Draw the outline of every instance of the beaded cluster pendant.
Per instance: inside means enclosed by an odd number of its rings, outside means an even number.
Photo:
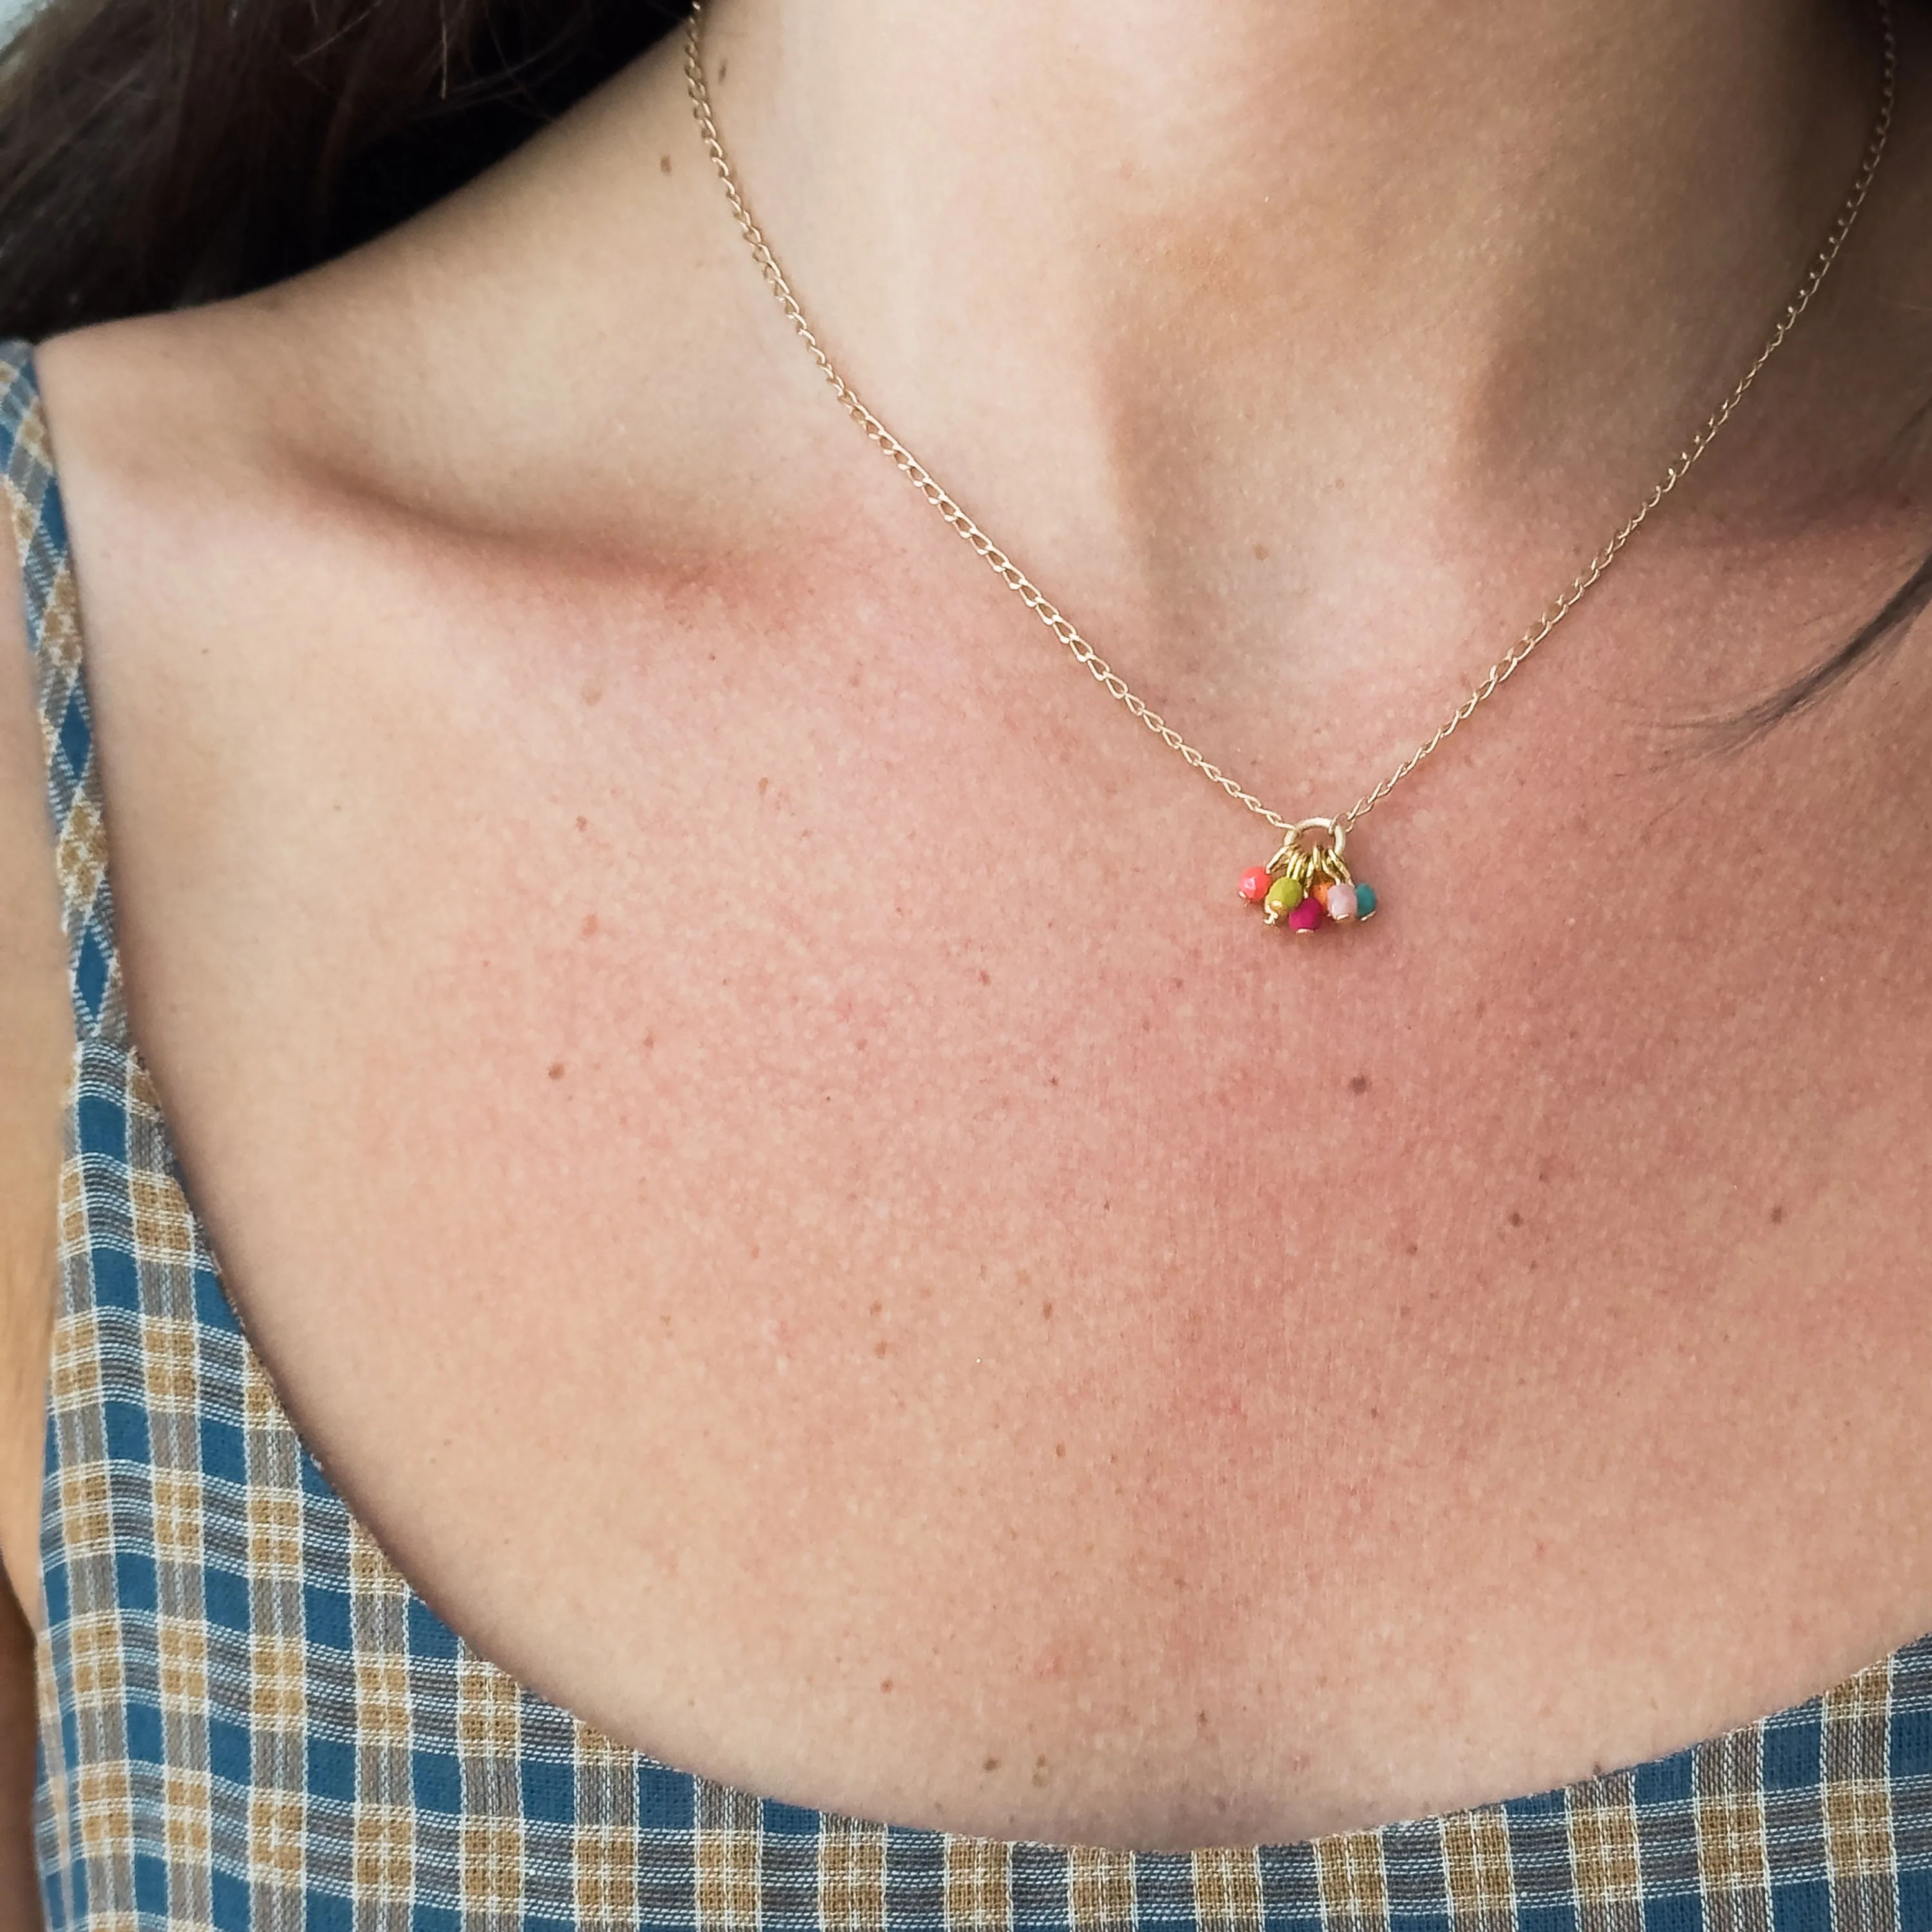
[[[1268,925],[1286,924],[1292,932],[1312,933],[1327,923],[1358,922],[1374,916],[1378,901],[1372,887],[1354,878],[1343,858],[1346,826],[1335,820],[1315,818],[1289,827],[1280,848],[1266,866],[1252,868],[1242,875],[1239,888],[1242,898],[1262,908]]]

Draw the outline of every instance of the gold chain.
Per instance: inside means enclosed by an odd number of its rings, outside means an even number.
[[[1810,270],[1746,371],[1634,511],[1571,581],[1431,736],[1339,819],[1293,820],[1277,814],[1196,748],[1144,701],[874,414],[824,350],[749,208],[736,180],[715,120],[700,56],[704,0],[694,0],[686,34],[686,72],[688,89],[704,146],[762,276],[842,405],[918,491],[1115,700],[1203,776],[1292,842],[1311,826],[1344,836],[1505,683],[1612,566],[1649,515],[1698,461],[1807,310],[1838,257],[1864,202],[1885,152],[1894,112],[1898,58],[1892,0],[1880,0],[1883,44],[1880,108],[1852,188]]]

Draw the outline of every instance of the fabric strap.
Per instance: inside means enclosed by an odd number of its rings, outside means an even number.
[[[116,945],[104,816],[91,711],[82,673],[82,636],[70,548],[29,344],[0,340],[0,479],[22,571],[28,649],[34,661],[47,769],[47,793],[68,949],[70,986],[80,1039],[124,1043],[126,1024]]]

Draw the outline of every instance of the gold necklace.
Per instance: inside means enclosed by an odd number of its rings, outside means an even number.
[[[1891,0],[1879,0],[1882,46],[1880,106],[1853,184],[1810,269],[1743,375],[1630,514],[1432,735],[1343,814],[1290,819],[1278,814],[1202,754],[1144,701],[874,414],[824,350],[748,208],[724,149],[712,111],[700,55],[705,0],[694,0],[686,32],[686,70],[688,91],[704,145],[743,236],[768,286],[842,405],[916,490],[1112,696],[1198,772],[1279,833],[1281,842],[1266,865],[1250,868],[1238,883],[1241,897],[1262,908],[1267,922],[1299,932],[1371,917],[1378,906],[1374,889],[1353,878],[1344,857],[1349,831],[1503,686],[1606,572],[1648,516],[1696,464],[1812,302],[1852,230],[1883,157],[1892,124],[1896,94],[1897,46]]]

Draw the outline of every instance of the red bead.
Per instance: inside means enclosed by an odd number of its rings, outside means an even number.
[[[1272,882],[1270,874],[1265,867],[1254,867],[1243,874],[1240,884],[1240,892],[1244,898],[1252,903],[1258,903],[1264,898]]]

